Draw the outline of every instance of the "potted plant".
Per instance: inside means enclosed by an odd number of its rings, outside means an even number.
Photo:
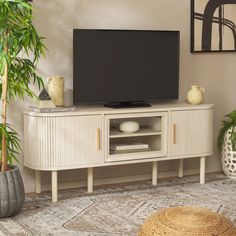
[[[222,154],[222,162],[223,170],[226,175],[231,178],[235,178],[236,180],[236,128],[236,110],[235,110],[230,113],[230,114],[226,115],[227,119],[222,121],[222,127],[220,130],[218,137],[217,144],[218,148]]]
[[[45,46],[42,41],[44,39],[38,35],[37,32],[32,23],[32,7],[27,0],[0,0],[0,90],[2,107],[1,112],[0,135],[0,190],[0,218],[8,217],[19,212],[24,201],[24,188],[21,176],[18,167],[12,164],[16,160],[20,150],[20,140],[18,135],[14,130],[11,125],[7,123],[7,112],[10,99],[23,99],[25,95],[27,95],[32,98],[36,96],[29,86],[36,83],[40,89],[43,85],[42,78],[37,74],[36,67],[38,60],[44,53]]]

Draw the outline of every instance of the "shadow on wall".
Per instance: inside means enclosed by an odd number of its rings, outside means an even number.
[[[131,8],[127,9],[124,4],[114,4],[114,2],[109,6],[100,4],[100,7],[95,0],[92,5],[90,1],[85,1],[71,0],[67,2],[59,0],[55,1],[49,1],[43,0],[34,2],[34,6],[36,10],[34,13],[35,16],[34,23],[37,29],[41,35],[46,37],[45,43],[48,49],[46,56],[46,60],[44,59],[40,60],[38,68],[39,73],[45,78],[58,75],[65,77],[65,105],[72,105],[73,90],[73,28],[103,28],[102,25],[106,25],[107,28],[110,22],[110,28],[117,28],[113,26],[114,22],[121,23],[118,28],[122,27],[122,22],[127,26],[127,21],[122,18],[120,14],[121,13],[128,16]],[[135,12],[132,17],[134,17],[137,21],[139,9],[133,10]],[[121,9],[120,13],[118,14],[118,9]],[[112,15],[113,11],[117,14]],[[120,20],[116,20],[118,16]],[[96,20],[94,19],[96,14]],[[88,27],[84,27],[85,24]]]
[[[176,26],[176,20],[181,18],[183,14],[181,13],[183,9],[175,9],[176,19],[169,22],[169,4],[162,0],[157,4],[155,0],[144,1],[130,0],[123,1],[111,0],[71,0],[67,1],[61,0],[40,0],[33,3],[36,10],[34,13],[35,18],[34,23],[40,34],[46,37],[46,45],[49,50],[47,53],[46,60],[41,60],[38,67],[40,74],[44,77],[55,76],[57,75],[65,77],[65,89],[73,89],[73,28],[98,28],[129,29],[178,29],[182,27],[179,23]],[[71,93],[69,100],[65,99],[66,106],[72,100]],[[161,14],[164,10],[168,14]]]
[[[41,60],[39,66],[39,72],[45,77],[56,75],[60,75],[65,77],[66,88],[72,89],[72,80],[73,76],[72,69],[73,62],[72,58],[73,50],[73,28],[119,28],[128,29],[146,28],[153,29],[157,28],[161,29],[160,22],[169,17],[154,13],[154,8],[159,11],[158,5],[153,3],[156,1],[150,0],[150,4],[146,4],[145,2],[133,0],[122,1],[112,0],[106,1],[108,0],[72,0],[68,1],[58,0],[42,0],[40,1],[35,1],[33,4],[36,10],[34,13],[35,17],[34,23],[41,35],[46,37],[46,44],[49,50],[47,54],[46,60]],[[173,27],[166,25],[165,28]],[[169,5],[164,5],[166,9]]]
[[[72,46],[73,48],[72,39],[73,39],[72,35],[73,30],[72,29],[78,25],[76,17],[71,17],[65,9],[65,5],[59,1],[39,1],[34,4],[36,11],[34,12],[35,16],[34,24],[41,35],[46,37],[45,43],[48,49],[46,56],[46,60],[44,59],[41,60],[38,67],[39,72],[42,76],[46,77],[58,75],[65,77],[66,87],[72,88],[72,75],[73,77],[72,68],[73,61],[72,58]]]

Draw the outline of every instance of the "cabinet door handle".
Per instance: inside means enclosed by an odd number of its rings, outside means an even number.
[[[172,139],[173,137],[172,143],[175,144],[176,144],[176,125],[174,122],[172,126],[173,131],[172,136],[173,134]]]
[[[99,128],[97,128],[96,139],[96,149],[99,150],[101,149],[101,129]]]

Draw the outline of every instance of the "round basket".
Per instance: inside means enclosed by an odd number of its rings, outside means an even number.
[[[236,236],[236,229],[230,221],[223,216],[217,213],[211,212],[210,210],[202,208],[190,206],[180,206],[163,210],[159,212],[154,214],[144,222],[139,232],[138,236]]]

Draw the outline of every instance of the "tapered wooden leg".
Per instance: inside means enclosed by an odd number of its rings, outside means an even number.
[[[200,160],[200,184],[205,184],[205,157],[201,157]]]
[[[184,170],[184,161],[185,160],[181,159],[179,161],[178,173],[178,177],[182,178],[184,173],[183,174]]]
[[[51,183],[52,187],[51,185],[52,191],[52,202],[57,202],[58,200],[58,175],[57,171],[52,171],[51,174]]]
[[[156,161],[152,163],[152,185],[155,185],[153,186],[157,185],[158,170],[158,164]]]
[[[35,192],[37,193],[41,193],[42,189],[41,191],[41,172],[37,170],[35,172]]]
[[[87,191],[90,193],[94,192],[93,191],[93,168],[88,168],[87,179]]]

